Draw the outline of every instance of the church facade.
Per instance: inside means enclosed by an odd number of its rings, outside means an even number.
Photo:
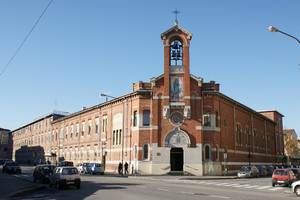
[[[75,163],[86,162],[100,162],[104,164],[106,171],[116,172],[119,163],[129,163],[130,173],[149,174],[186,173],[196,175],[219,175],[235,173],[242,165],[263,165],[282,164],[284,156],[283,134],[282,121],[283,115],[275,110],[257,112],[220,92],[219,85],[215,81],[204,82],[202,78],[190,74],[190,63],[189,50],[192,34],[179,26],[176,21],[173,27],[161,34],[164,50],[164,73],[157,77],[151,78],[149,82],[138,82],[132,85],[132,92],[125,95],[72,114],[61,116],[57,119],[40,119],[50,121],[50,126],[33,131],[29,128],[32,124],[13,131],[14,152],[18,151],[25,146],[30,147],[41,146],[44,152],[44,159],[54,162],[61,160],[70,160]],[[34,123],[44,123],[39,120]],[[15,153],[13,159],[17,159]]]

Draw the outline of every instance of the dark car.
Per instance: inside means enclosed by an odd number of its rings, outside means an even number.
[[[300,181],[300,169],[298,168],[288,168],[286,169],[291,169],[296,177],[298,181],[299,179]]]
[[[21,168],[19,164],[17,162],[13,161],[7,161],[3,166],[2,171],[3,173],[7,172],[5,173],[16,173],[21,174]]]
[[[285,185],[290,187],[293,182],[297,181],[297,179],[292,170],[290,169],[275,169],[272,176],[272,186],[274,187],[276,185]]]
[[[69,161],[61,161],[58,165],[58,167],[67,166],[73,166],[73,162]]]
[[[33,178],[34,182],[39,181],[43,183],[45,183],[49,182],[49,177],[51,172],[52,173],[55,167],[56,166],[52,165],[45,164],[43,165],[38,165],[36,166],[34,171],[33,174]]]
[[[259,166],[256,166],[259,171],[259,175],[262,176],[267,176],[268,174],[268,170],[265,166],[261,165],[257,165]]]

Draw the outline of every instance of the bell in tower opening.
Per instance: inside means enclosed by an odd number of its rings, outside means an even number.
[[[179,40],[175,40],[171,43],[170,48],[170,61],[172,62],[170,62],[172,66],[181,66],[182,64],[182,44]]]

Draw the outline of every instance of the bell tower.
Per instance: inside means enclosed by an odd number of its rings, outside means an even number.
[[[170,114],[171,110],[181,110],[184,114],[184,119],[189,119],[191,111],[190,100],[191,99],[190,94],[191,89],[190,86],[190,68],[189,53],[190,41],[192,37],[191,33],[178,26],[177,18],[173,27],[161,34],[161,39],[163,40],[164,52],[164,96],[166,97],[164,100],[164,110],[163,112],[164,118],[170,118]]]

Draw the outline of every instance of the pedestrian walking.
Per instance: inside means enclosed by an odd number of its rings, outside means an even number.
[[[120,175],[122,172],[122,170],[123,166],[122,168],[122,163],[120,162],[119,161],[118,172]]]
[[[125,174],[126,174],[130,173],[128,171],[128,163],[126,161],[124,165],[125,170]]]

